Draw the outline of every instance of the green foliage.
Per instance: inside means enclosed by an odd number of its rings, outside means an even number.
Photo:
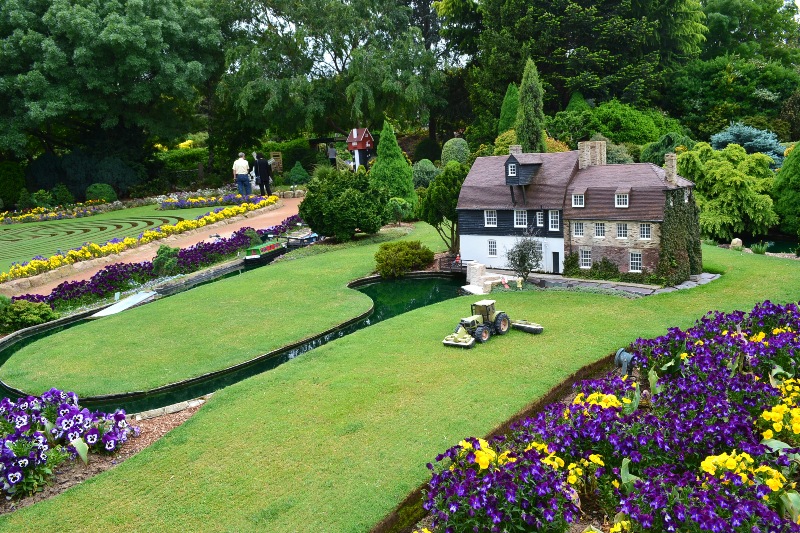
[[[783,103],[780,113],[780,118],[787,124],[788,130],[788,140],[796,141],[800,139],[800,91],[794,91]]]
[[[209,152],[208,148],[196,147],[197,148],[180,149],[176,149],[158,152],[154,155],[154,159],[163,165],[162,169],[168,171],[189,170],[197,169],[199,165],[206,165],[208,161]]]
[[[321,235],[335,237],[342,242],[352,240],[358,230],[372,235],[380,229],[386,201],[385,193],[371,186],[369,178],[365,172],[338,171],[332,167],[324,165],[316,169],[313,179],[309,182],[306,196],[299,207],[299,214],[312,230]]]
[[[759,243],[754,243],[750,245],[750,248],[753,253],[759,255],[765,255],[767,250],[769,247],[770,243],[766,243],[762,241],[757,242]]]
[[[792,236],[800,231],[800,148],[795,148],[789,152],[775,178],[773,190],[775,201],[775,210],[780,218],[780,230]]]
[[[384,278],[394,278],[401,277],[413,270],[417,270],[430,264],[434,259],[434,253],[430,248],[422,245],[420,241],[400,241],[381,244],[375,255],[376,271]]]
[[[316,166],[327,161],[326,154],[309,145],[308,139],[302,138],[297,138],[288,141],[280,142],[272,142],[264,143],[259,150],[269,157],[269,152],[280,152],[284,169],[292,169],[299,161],[304,168],[313,170]],[[337,147],[337,150],[341,156],[344,156],[343,151]]]
[[[441,161],[442,166],[445,167],[449,162],[454,161],[461,164],[466,164],[470,154],[469,146],[466,140],[462,138],[452,138],[445,142],[442,150]]]
[[[548,132],[554,138],[567,144],[573,149],[576,149],[578,142],[587,140],[594,134],[600,130],[601,126],[598,120],[594,115],[591,109],[587,108],[579,111],[562,111],[557,113],[552,117],[546,117],[546,127]]]
[[[97,176],[105,183],[109,184],[123,196],[127,196],[129,189],[138,182],[138,177],[135,171],[119,158],[113,156],[103,158],[97,165]]]
[[[400,148],[397,142],[394,130],[389,121],[385,121],[377,151],[377,158],[370,170],[369,175],[370,184],[373,188],[384,191],[386,197],[396,197],[403,198],[413,206],[416,206],[417,198],[414,189],[413,174],[411,166]]]
[[[106,183],[92,183],[86,190],[85,196],[87,200],[101,200],[108,203],[116,201],[118,199],[113,187]]]
[[[429,137],[424,137],[417,145],[414,151],[413,160],[417,162],[427,159],[431,161],[435,161],[441,159],[441,148],[435,140]]]
[[[495,155],[494,154],[495,147],[491,144],[483,144],[479,145],[478,149],[471,153],[467,161],[467,165],[471,167],[475,161],[479,157],[483,157]]]
[[[51,208],[54,206],[54,202],[52,194],[48,191],[41,189],[31,194],[31,199],[35,207]]]
[[[509,130],[515,127],[515,125],[519,104],[519,92],[516,84],[512,82],[508,86],[505,96],[502,103],[498,125],[497,135],[500,135]]]
[[[19,195],[16,204],[16,209],[19,210],[31,209],[31,208],[35,207],[33,200],[30,193],[24,186],[19,192]]]
[[[393,197],[388,200],[387,207],[387,219],[393,220],[398,226],[402,220],[410,218],[414,213],[414,209],[412,205],[408,203],[405,199]]]
[[[700,210],[700,227],[705,236],[728,242],[734,235],[747,233],[754,235],[764,234],[779,221],[773,207],[773,202],[769,195],[773,187],[770,166],[772,159],[764,154],[747,154],[743,148],[737,145],[729,145],[721,151],[715,151],[706,143],[698,143],[693,150],[678,154],[678,174],[695,183],[695,193]]]
[[[494,142],[494,152],[490,155],[508,155],[510,146],[518,144],[516,133],[515,129],[510,129],[499,135]]]
[[[11,206],[16,203],[19,197],[21,189],[25,187],[24,165],[13,161],[0,161],[0,198],[5,206]]]
[[[304,184],[308,182],[311,177],[302,165],[300,161],[296,161],[290,172],[290,180],[291,184],[296,185]]]
[[[657,141],[647,144],[642,148],[639,160],[642,162],[649,162],[659,166],[663,166],[665,162],[664,156],[668,153],[676,153],[676,148],[680,146],[690,149],[694,148],[695,142],[687,136],[675,132],[671,132],[664,135]]]
[[[460,164],[452,160],[433,181],[427,191],[423,204],[420,209],[420,218],[435,228],[445,243],[450,252],[456,253],[459,249],[458,228],[458,219],[456,208],[461,187],[469,171],[469,166]]]
[[[607,258],[603,257],[598,261],[593,262],[591,267],[587,269],[580,268],[578,253],[574,252],[565,255],[564,262],[564,277],[598,280],[619,281],[631,283],[636,283],[660,285],[664,285],[664,280],[656,274],[644,270],[641,272],[621,272],[616,264]]]
[[[532,232],[526,231],[523,235],[516,238],[515,243],[511,248],[505,252],[507,265],[516,275],[526,281],[530,273],[540,268],[543,254],[542,243],[536,239],[537,235],[535,231]]]
[[[177,261],[180,248],[173,248],[167,245],[161,244],[158,249],[155,256],[152,261],[154,273],[159,276],[172,276],[178,274],[178,266]]]
[[[783,155],[784,149],[774,132],[761,130],[739,123],[734,123],[721,132],[711,136],[710,141],[711,146],[716,150],[721,150],[730,144],[736,144],[744,148],[748,154],[758,153],[762,153],[772,158],[774,163],[770,166],[774,169],[780,167],[783,162]]]
[[[624,164],[633,163],[634,159],[629,153],[625,145],[615,143],[601,134],[595,134],[589,139],[592,141],[606,141],[606,160],[608,164]]]
[[[634,108],[617,100],[612,100],[601,104],[592,112],[599,123],[599,132],[610,139],[617,143],[630,142],[638,144],[643,144],[655,141],[668,131],[662,131],[662,127],[680,127],[672,123],[658,125],[652,113],[641,111]]]
[[[422,159],[413,165],[412,170],[413,182],[415,189],[422,187],[427,189],[431,182],[441,171],[428,159]]]
[[[244,233],[250,240],[249,246],[259,245],[263,243],[262,239],[256,231],[255,229],[251,228],[247,228]]]
[[[16,300],[4,306],[0,306],[0,333],[10,333],[17,330],[45,323],[54,320],[60,315],[44,303],[36,303],[25,300]]]
[[[571,94],[570,99],[565,109],[566,112],[575,113],[580,113],[584,111],[591,110],[591,108],[583,96],[580,91],[576,91]]]
[[[666,283],[672,285],[678,284],[688,279],[690,275],[698,275],[702,273],[702,256],[698,207],[692,194],[686,197],[682,189],[666,191],[666,202],[664,210],[664,220],[661,226],[660,258],[656,270],[656,275]]]
[[[543,105],[544,93],[536,66],[532,59],[527,59],[519,91],[519,104],[515,124],[516,135],[523,152],[527,153],[531,152],[542,153],[546,152]]]
[[[70,205],[75,203],[75,199],[71,192],[67,188],[63,183],[57,183],[52,192],[53,201],[55,205],[65,206]]]

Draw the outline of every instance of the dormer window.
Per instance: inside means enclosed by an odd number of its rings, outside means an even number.
[[[576,207],[580,208],[584,207],[584,195],[582,194],[573,194],[572,197],[572,207]]]
[[[511,177],[516,177],[517,175],[517,167],[516,163],[509,163],[508,166],[508,176]]]
[[[615,196],[615,208],[629,208],[629,195],[626,193],[616,193]]]

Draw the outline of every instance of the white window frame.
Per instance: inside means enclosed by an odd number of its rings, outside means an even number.
[[[511,177],[516,177],[517,175],[517,167],[516,163],[509,163],[508,166],[508,176]]]
[[[628,237],[628,224],[626,223],[617,223],[617,238],[620,239],[627,239]]]
[[[572,207],[581,208],[585,207],[585,199],[583,194],[573,194],[572,197]]]
[[[536,214],[536,223],[537,227],[543,227],[544,225],[544,212],[542,211],[537,211]]]
[[[651,223],[640,223],[640,234],[639,238],[642,240],[650,240],[652,235],[651,230]]]
[[[629,272],[635,272],[639,273],[642,272],[643,260],[643,255],[641,251],[631,251],[629,257]],[[633,264],[638,263],[638,269],[635,268]],[[634,256],[637,256],[637,260],[634,262]]]
[[[616,193],[615,196],[615,208],[629,208],[629,195],[626,193]]]
[[[591,268],[592,263],[591,252],[591,248],[579,248],[579,267],[582,269],[587,269]]]
[[[549,231],[560,231],[561,227],[560,214],[558,210],[548,210],[548,227]]]
[[[684,188],[684,203],[688,203],[689,199],[689,190],[688,188]]]
[[[484,217],[485,227],[497,227],[497,210],[484,210]]]
[[[514,228],[527,228],[527,210],[514,210]]]
[[[595,237],[598,238],[605,238],[605,223],[603,222],[596,222],[595,225]],[[602,229],[602,232],[597,230]]]
[[[583,237],[584,235],[584,223],[582,222],[574,222],[574,226],[573,233],[575,237]]]
[[[489,239],[487,242],[487,253],[488,257],[497,257],[497,241],[494,239]]]

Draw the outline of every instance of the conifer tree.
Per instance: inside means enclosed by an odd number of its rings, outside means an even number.
[[[523,152],[545,153],[546,149],[544,127],[543,98],[543,90],[535,63],[529,58],[525,67],[521,84],[519,90],[519,105],[517,113],[515,128],[518,142],[522,145]]]
[[[516,84],[512,82],[508,86],[505,96],[502,103],[498,125],[498,135],[502,134],[511,129],[514,128],[518,110],[519,98],[519,92]]]
[[[369,173],[369,180],[372,187],[386,192],[386,198],[396,197],[404,199],[413,206],[417,206],[418,198],[414,188],[412,167],[407,160],[397,142],[394,130],[389,122],[385,120],[377,150],[377,158]]]

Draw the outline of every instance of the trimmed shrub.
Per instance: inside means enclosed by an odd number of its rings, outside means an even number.
[[[441,161],[442,167],[446,166],[449,161],[456,161],[461,164],[466,164],[470,154],[469,146],[466,140],[462,138],[452,138],[445,143],[442,150]]]
[[[426,137],[420,141],[415,148],[413,156],[413,160],[416,162],[426,159],[433,161],[440,160],[442,150],[438,143],[433,139],[429,137]]]
[[[412,170],[413,182],[415,189],[421,187],[427,188],[432,180],[441,172],[429,159],[422,159],[413,165]]]
[[[387,212],[386,217],[388,220],[392,220],[399,225],[402,220],[410,218],[414,213],[414,209],[412,205],[403,198],[394,197],[389,199],[387,206]]]
[[[31,195],[31,199],[35,207],[52,208],[54,204],[53,197],[51,193],[42,189],[36,191]]]
[[[116,193],[112,187],[105,183],[93,183],[86,190],[86,200],[101,200],[107,203],[113,202],[118,200]]]
[[[633,157],[629,154],[625,145],[613,143],[611,140],[600,134],[596,134],[591,137],[590,141],[605,141],[607,146],[607,164],[624,164],[633,163],[634,161]]]
[[[310,180],[310,176],[303,166],[300,161],[296,161],[289,174],[291,184],[296,185],[305,184]]]
[[[495,138],[493,155],[509,155],[509,146],[517,144],[517,139],[516,132],[513,128],[499,135],[496,139]]]
[[[385,120],[380,143],[377,149],[377,158],[371,168],[369,174],[370,185],[374,188],[385,191],[386,196],[404,198],[411,206],[416,206],[417,198],[414,188],[412,167],[397,143],[393,128],[389,122]]]
[[[57,205],[63,206],[70,205],[75,203],[75,199],[71,192],[67,188],[63,183],[58,183],[54,188],[52,192],[53,202]]]
[[[152,259],[153,273],[158,276],[172,276],[178,274],[178,255],[180,251],[180,248],[173,248],[163,244],[159,246],[155,257]]]
[[[0,333],[10,333],[17,330],[37,325],[54,320],[60,316],[50,306],[44,303],[36,303],[25,300],[18,300],[12,302],[4,307],[0,313]]]
[[[19,195],[16,204],[16,209],[22,211],[20,210],[30,209],[35,206],[31,197],[31,193],[24,187],[19,191]]]
[[[501,106],[500,116],[498,122],[498,128],[497,133],[500,135],[509,130],[514,128],[519,106],[519,92],[516,84],[512,82],[509,84]]]
[[[716,150],[721,150],[730,144],[737,144],[743,147],[748,154],[762,153],[772,158],[774,162],[771,166],[772,170],[782,166],[784,149],[774,132],[762,130],[739,123],[734,123],[724,130],[710,137],[710,145]]]
[[[206,164],[208,160],[209,152],[207,148],[199,148],[178,149],[159,152],[154,155],[154,159],[162,164],[164,170],[171,171],[195,169],[201,164]]]
[[[376,270],[383,278],[391,278],[400,277],[413,270],[417,270],[430,264],[434,259],[434,253],[427,247],[422,245],[420,241],[402,241],[381,244],[379,250],[375,253],[376,266]]]
[[[676,152],[677,147],[682,146],[689,150],[693,148],[695,143],[692,139],[687,136],[674,132],[670,132],[660,138],[658,141],[647,144],[641,149],[640,162],[649,162],[661,166],[665,163],[665,154]]]

